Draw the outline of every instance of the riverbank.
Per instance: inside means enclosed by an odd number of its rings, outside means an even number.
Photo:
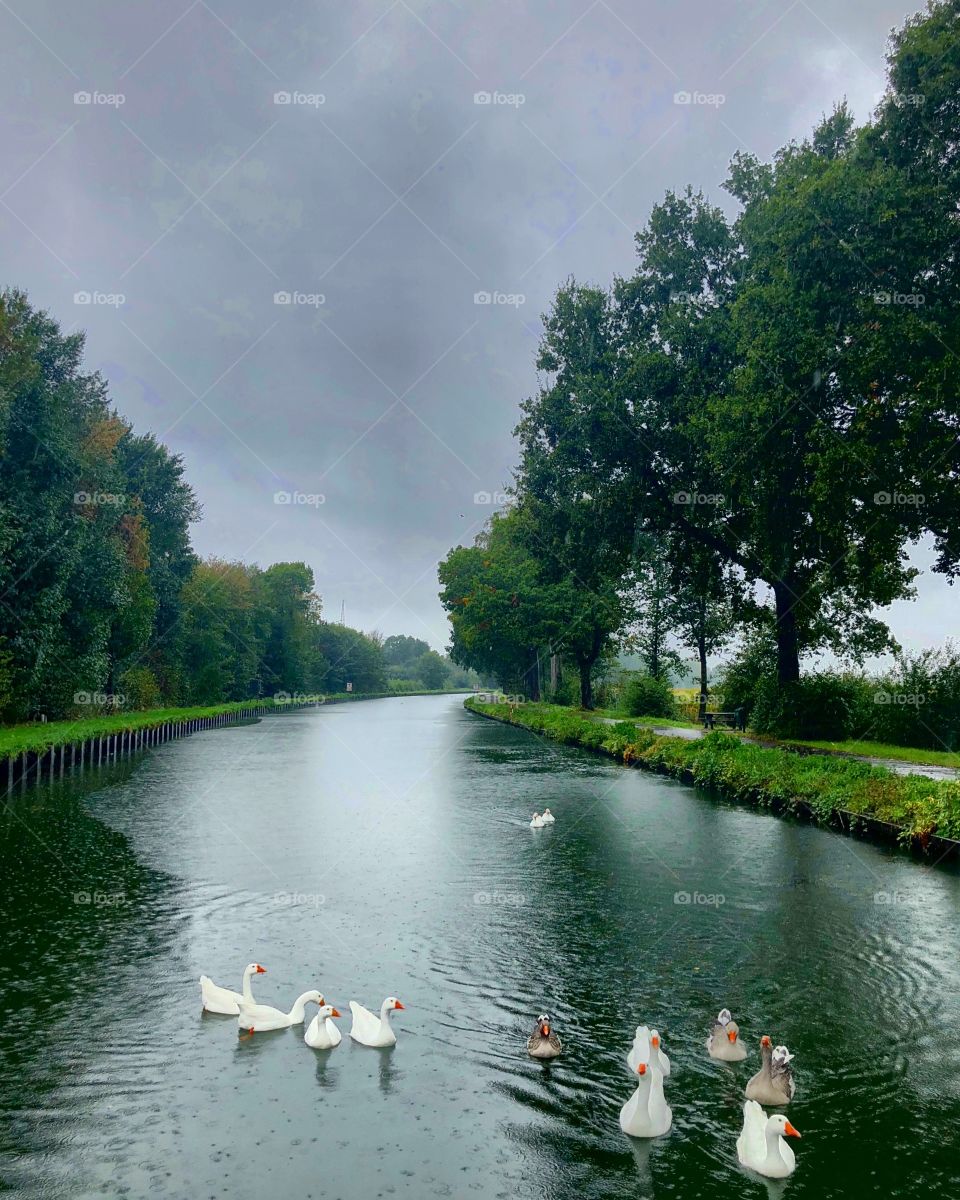
[[[477,715],[512,724],[561,742],[605,754],[627,765],[656,771],[714,790],[726,798],[775,811],[785,811],[847,831],[863,832],[880,841],[894,837],[900,842],[943,851],[960,851],[960,782],[897,775],[886,769],[839,757],[814,754],[798,755],[782,749],[759,747],[719,731],[695,740],[656,733],[627,721],[610,725],[588,719],[567,708],[540,704],[483,703],[469,698],[464,706]]]

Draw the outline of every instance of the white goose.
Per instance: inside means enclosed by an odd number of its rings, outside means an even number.
[[[339,1045],[342,1039],[341,1032],[331,1018],[338,1018],[343,1015],[335,1008],[329,1005],[325,1005],[318,1001],[319,1006],[318,1011],[305,1031],[304,1040],[307,1045],[315,1049],[330,1049]]]
[[[639,1080],[637,1089],[624,1105],[620,1113],[620,1125],[624,1132],[633,1137],[648,1138],[660,1136],[668,1132],[672,1124],[672,1111],[666,1102],[663,1089],[663,1075],[656,1066],[640,1062],[636,1069]]]
[[[635,1072],[640,1062],[653,1062],[665,1078],[671,1074],[671,1065],[668,1057],[661,1048],[661,1039],[657,1029],[650,1030],[645,1025],[636,1028],[634,1041],[631,1049],[627,1057],[627,1064],[631,1072]]]
[[[382,1002],[379,1019],[369,1010],[357,1002],[350,1000],[350,1007],[353,1020],[350,1032],[351,1038],[363,1045],[374,1047],[384,1047],[396,1045],[396,1035],[390,1023],[389,1016],[390,1012],[404,1009],[404,1005],[396,997],[388,997]]]
[[[254,1003],[251,987],[252,975],[266,973],[264,968],[256,962],[246,965],[242,978],[242,994],[217,985],[208,976],[200,975],[199,980],[201,992],[202,1006],[205,1011],[226,1015],[238,1015],[240,1002]]]
[[[543,828],[545,823],[542,816],[535,811],[529,824],[531,828]]]
[[[249,1033],[270,1031],[284,1028],[304,1022],[306,1004],[312,1001],[324,1005],[323,995],[315,989],[303,993],[297,998],[288,1014],[274,1007],[266,1005],[241,1003],[238,1018],[238,1028]]]
[[[791,1147],[783,1140],[784,1136],[800,1138],[800,1134],[783,1114],[778,1114],[768,1117],[757,1101],[747,1100],[743,1105],[744,1121],[742,1130],[737,1140],[738,1158],[741,1164],[769,1178],[785,1178],[795,1170],[795,1156]]]
[[[550,824],[555,823],[555,818],[550,809],[546,807],[544,811],[541,815],[541,821],[545,824]]]

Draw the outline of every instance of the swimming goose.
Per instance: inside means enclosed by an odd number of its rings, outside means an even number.
[[[741,1164],[769,1178],[785,1178],[795,1170],[795,1154],[783,1139],[784,1136],[800,1138],[800,1134],[781,1113],[768,1117],[759,1104],[753,1100],[747,1100],[743,1105],[744,1121],[742,1130],[737,1140],[738,1158]]]
[[[728,1062],[742,1061],[748,1055],[744,1045],[738,1041],[739,1026],[733,1019],[729,1009],[723,1008],[712,1026],[706,1042],[706,1047],[710,1056],[715,1059]]]
[[[379,1019],[361,1004],[351,1000],[350,1005],[353,1021],[350,1033],[351,1038],[363,1045],[374,1047],[384,1047],[396,1045],[396,1035],[390,1024],[389,1015],[392,1011],[404,1009],[404,1005],[394,997],[386,997],[381,1007]]]
[[[331,1018],[343,1016],[338,1010],[327,1004],[322,1004],[322,999],[317,1001],[319,1006],[318,1011],[305,1031],[304,1040],[307,1045],[315,1049],[331,1049],[340,1044],[342,1037],[341,1032]]]
[[[633,1137],[644,1138],[658,1137],[668,1132],[672,1124],[672,1111],[666,1102],[663,1089],[663,1075],[656,1066],[641,1062],[635,1070],[639,1078],[637,1089],[624,1105],[620,1113],[620,1125],[624,1132]]]
[[[528,1053],[531,1057],[539,1059],[551,1059],[556,1057],[561,1053],[562,1045],[561,1039],[552,1028],[549,1015],[543,1014],[538,1017],[536,1028],[527,1040]]]
[[[535,811],[529,824],[531,828],[542,828],[545,823],[542,816]]]
[[[241,1032],[245,1031],[249,1033],[270,1031],[285,1028],[295,1024],[301,1024],[305,1018],[305,1005],[312,1001],[322,1005],[324,1000],[320,992],[312,990],[300,994],[288,1014],[274,1007],[268,1005],[240,1003],[238,1019],[238,1027]]]
[[[555,823],[555,818],[550,809],[549,808],[545,808],[541,816],[541,821],[545,824]]]
[[[645,1025],[636,1028],[633,1045],[627,1057],[627,1064],[631,1072],[635,1072],[640,1062],[654,1063],[665,1078],[671,1074],[671,1066],[669,1058],[661,1049],[661,1039],[657,1029],[651,1030]]]
[[[747,1098],[768,1106],[780,1106],[788,1104],[793,1098],[795,1091],[795,1083],[790,1065],[793,1057],[785,1046],[772,1047],[772,1039],[765,1034],[760,1041],[762,1063],[761,1068],[747,1083],[745,1093]]]
[[[242,994],[217,985],[208,977],[202,974],[199,978],[201,992],[202,1008],[206,1011],[226,1015],[238,1015],[240,1002],[254,1003],[251,987],[251,979],[253,975],[266,973],[264,968],[256,963],[250,963],[244,970],[242,978]]]

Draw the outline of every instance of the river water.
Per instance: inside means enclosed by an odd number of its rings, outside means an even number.
[[[0,1187],[23,1197],[319,1198],[704,1197],[952,1197],[960,1193],[960,878],[957,871],[699,795],[692,789],[466,714],[456,696],[383,700],[272,716],[255,725],[194,735],[80,787],[59,783],[17,796],[3,811],[0,1048]],[[200,1015],[198,974],[235,988],[249,960],[268,967],[255,984],[258,999],[287,1008],[299,992],[316,986],[346,1014],[350,998],[376,1009],[388,993],[402,999],[396,1048],[380,1052],[344,1042],[331,1053],[307,1049],[300,1028],[240,1039],[235,1019]],[[781,1185],[743,1171],[735,1157],[743,1083],[758,1065],[757,1040],[765,1032],[796,1054],[796,1174]],[[635,1024],[659,1026],[674,1069],[666,1087],[675,1122],[665,1139],[637,1143],[621,1134],[617,1113],[633,1087],[624,1062]],[[752,1054],[735,1068],[711,1062],[702,1047],[708,1022],[723,1005],[733,1009]],[[525,1039],[540,1011],[550,1012],[566,1045],[559,1061],[545,1066],[525,1056]],[[550,805],[555,826],[531,832],[530,811]]]

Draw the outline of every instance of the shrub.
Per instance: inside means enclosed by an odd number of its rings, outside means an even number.
[[[144,710],[158,707],[161,700],[160,688],[152,672],[146,667],[130,668],[118,678],[119,690],[124,697],[124,708],[128,710]]]
[[[622,704],[625,712],[632,716],[652,716],[671,717],[675,715],[675,708],[673,695],[668,683],[649,675],[639,675],[629,679],[624,688]]]
[[[813,673],[782,687],[774,679],[764,678],[756,690],[751,726],[758,732],[812,740],[845,740],[851,736],[862,683],[858,677],[826,671]]]
[[[718,675],[717,690],[723,695],[723,706],[726,711],[732,711],[743,708],[748,723],[755,725],[754,708],[760,701],[769,704],[771,698],[769,688],[776,683],[776,648],[770,631],[764,629],[751,633],[734,657],[722,665]]]

